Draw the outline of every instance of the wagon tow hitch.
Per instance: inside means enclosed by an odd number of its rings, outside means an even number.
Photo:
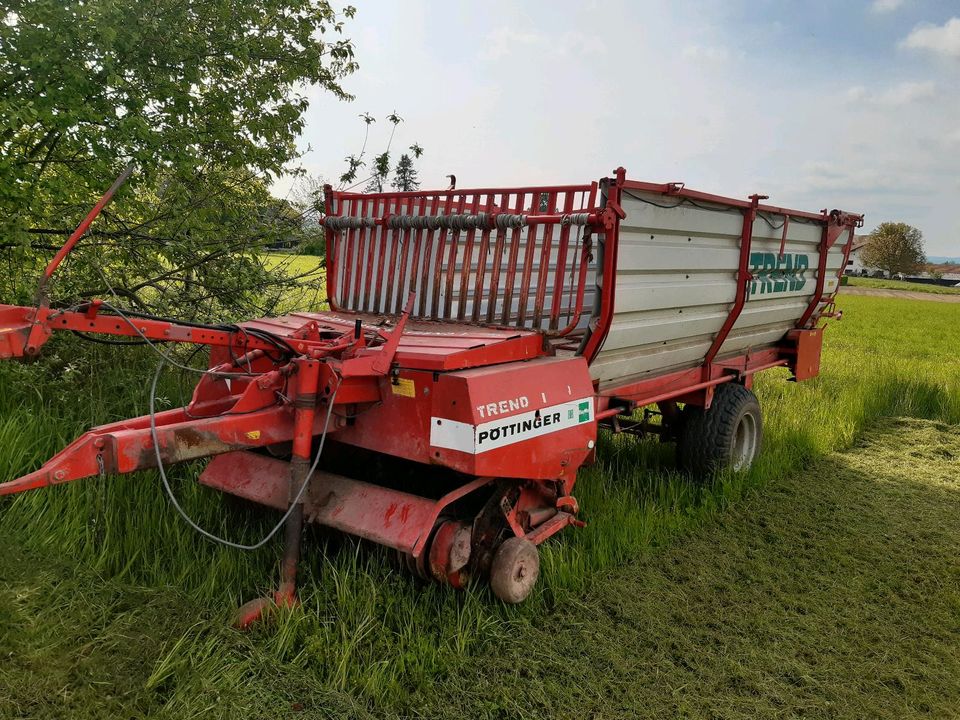
[[[298,379],[298,390],[293,402],[295,412],[292,457],[290,463],[289,502],[294,504],[285,523],[279,587],[271,596],[261,597],[247,602],[236,611],[233,625],[239,629],[245,629],[262,618],[275,607],[293,607],[299,604],[297,596],[297,576],[304,521],[304,497],[303,486],[309,483],[317,461],[312,458],[314,430],[321,384],[330,380],[330,370],[321,374],[321,360],[299,357],[294,360]],[[332,374],[338,384],[342,379],[388,375],[415,299],[415,293],[411,292],[402,315],[384,343],[375,350],[367,350],[359,320],[353,335],[353,341],[343,353],[354,356],[339,361],[339,366]],[[334,404],[339,384],[332,386],[328,402]],[[324,435],[330,430],[325,424],[323,431]],[[331,365],[338,365],[331,357]]]

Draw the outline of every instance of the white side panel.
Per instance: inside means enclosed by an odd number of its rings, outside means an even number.
[[[735,299],[743,216],[738,209],[700,201],[692,202],[629,190],[622,195],[622,206],[626,215],[620,226],[614,319],[600,353],[591,365],[592,376],[603,386],[699,365],[728,316]],[[815,294],[823,223],[797,219],[790,220],[782,259],[778,258],[783,230],[783,216],[761,213],[754,223],[751,250],[751,271],[754,275],[746,305],[717,357],[777,344],[800,318]],[[834,292],[846,237],[842,236],[828,255],[824,293]]]

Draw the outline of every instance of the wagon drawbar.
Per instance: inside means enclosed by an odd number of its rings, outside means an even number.
[[[48,266],[34,306],[0,306],[0,358],[34,356],[55,329],[208,345],[211,357],[188,406],[91,429],[34,472],[0,485],[5,495],[93,476],[156,467],[176,503],[163,469],[170,463],[212,457],[198,481],[283,512],[284,552],[278,591],[241,609],[237,623],[247,625],[273,605],[296,602],[296,575],[303,522],[317,522],[395,549],[411,572],[459,587],[473,577],[488,577],[494,593],[506,602],[522,602],[538,580],[538,545],[569,525],[580,524],[574,491],[578,469],[593,460],[598,430],[655,435],[677,444],[679,465],[700,478],[721,467],[748,468],[760,450],[763,418],[751,387],[754,373],[774,367],[787,367],[796,381],[818,375],[824,318],[834,317],[833,299],[861,216],[839,211],[809,213],[767,205],[760,194],[741,200],[689,190],[681,183],[632,182],[620,167],[611,178],[580,185],[364,194],[325,189],[328,309],[224,325],[189,324],[135,313],[95,299],[67,308],[51,308],[45,292],[53,272],[118,187],[112,187]],[[395,459],[402,467],[397,472],[369,473],[369,457]]]

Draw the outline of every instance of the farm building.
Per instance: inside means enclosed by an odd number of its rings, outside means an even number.
[[[873,276],[878,273],[880,277],[886,273],[878,268],[866,266],[863,262],[862,257],[862,252],[869,243],[870,235],[856,235],[846,265],[845,274],[861,276]]]

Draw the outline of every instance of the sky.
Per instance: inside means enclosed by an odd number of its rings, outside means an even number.
[[[826,207],[866,213],[866,232],[884,220],[904,221],[922,229],[928,255],[960,255],[960,0],[741,0],[505,1],[354,1],[358,12],[344,33],[354,41],[360,70],[342,83],[357,99],[345,103],[317,89],[307,90],[311,102],[301,143],[307,173],[334,182],[345,168],[345,156],[359,153],[364,134],[363,112],[376,116],[367,147],[368,155],[384,150],[391,128],[385,117],[395,110],[403,119],[392,144],[395,154],[417,141],[426,151],[418,164],[423,189],[446,187],[446,174],[456,173],[459,188],[585,182],[609,175],[621,164],[632,179],[655,182],[684,181],[688,187],[740,198],[759,191],[777,205],[816,212]],[[290,179],[279,180],[275,192],[288,192]]]

